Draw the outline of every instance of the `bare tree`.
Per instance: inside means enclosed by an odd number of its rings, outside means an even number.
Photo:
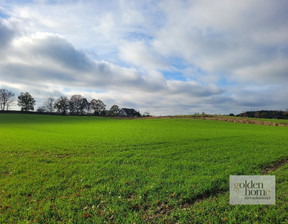
[[[69,109],[71,114],[84,114],[89,108],[89,104],[87,100],[87,99],[80,95],[72,95],[69,101]]]
[[[120,109],[119,106],[115,105],[114,105],[110,108],[109,113],[110,116],[115,116],[119,113]]]
[[[90,109],[92,109],[93,110],[95,115],[101,115],[101,112],[102,114],[105,110],[106,106],[100,99],[96,100],[97,99],[92,99],[90,103]]]
[[[13,102],[14,102],[15,98],[14,99],[15,94],[12,92],[6,89],[0,89],[0,110],[5,110],[5,107],[7,111]]]
[[[150,112],[146,111],[147,112],[144,112],[143,116],[149,117],[150,116]]]
[[[80,108],[79,108],[80,110],[79,111],[81,115],[85,114],[88,110],[89,112],[89,105],[90,107],[88,100],[86,98],[82,98],[80,101],[80,106],[79,104]]]
[[[55,98],[51,97],[49,97],[44,103],[45,109],[48,111],[46,112],[53,113],[54,111],[54,106]]]
[[[21,108],[21,111],[28,111],[32,110],[32,111],[34,110],[34,106],[36,102],[34,98],[33,98],[29,92],[23,93],[22,91],[18,97],[18,106],[22,107]]]
[[[47,110],[46,106],[40,106],[42,107],[38,107],[36,111],[39,113],[43,113],[47,112]]]
[[[56,109],[59,114],[61,114],[66,115],[68,111],[69,107],[69,101],[67,97],[62,96],[56,100],[54,104],[54,108]]]

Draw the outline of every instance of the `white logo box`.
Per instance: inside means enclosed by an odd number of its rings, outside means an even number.
[[[275,175],[230,175],[230,204],[234,205],[239,204],[271,204],[269,205],[275,204]]]

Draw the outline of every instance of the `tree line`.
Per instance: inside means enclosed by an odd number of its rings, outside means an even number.
[[[279,111],[273,110],[265,110],[253,111],[249,111],[241,113],[238,115],[236,116],[245,117],[261,118],[276,119],[288,119],[288,108],[286,111],[282,111],[278,110]]]
[[[53,113],[64,115],[70,114],[73,115],[84,115],[89,113],[93,113],[95,115],[104,115],[115,116],[119,113],[120,109],[118,105],[114,105],[108,110],[106,110],[106,105],[99,99],[93,99],[89,101],[81,95],[74,95],[69,98],[65,96],[61,96],[57,98],[50,97],[44,102],[43,106],[38,107],[36,111],[40,113],[46,113],[55,114]],[[17,99],[17,105],[22,109],[20,110],[26,112],[33,111],[35,106],[36,101],[32,95],[28,92],[21,92]],[[0,89],[0,110],[5,111],[3,110],[8,110],[11,106],[16,100],[15,95],[13,92],[6,89]]]

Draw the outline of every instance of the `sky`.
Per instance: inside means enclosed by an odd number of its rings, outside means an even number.
[[[252,110],[286,110],[288,106],[288,0],[243,0],[239,1],[223,0],[108,0],[77,0],[0,0],[0,88],[10,89],[17,95],[21,92],[30,92],[37,102],[36,109],[49,97],[70,96],[80,94],[88,99],[101,99],[106,105],[108,110],[114,103],[120,107],[133,108],[143,113],[148,112],[153,115],[172,115],[201,113],[220,114],[239,113]]]

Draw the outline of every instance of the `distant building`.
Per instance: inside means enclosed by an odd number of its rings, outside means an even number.
[[[134,117],[138,117],[141,116],[139,112],[135,111],[134,109],[128,108],[123,108],[119,111],[118,116]]]

